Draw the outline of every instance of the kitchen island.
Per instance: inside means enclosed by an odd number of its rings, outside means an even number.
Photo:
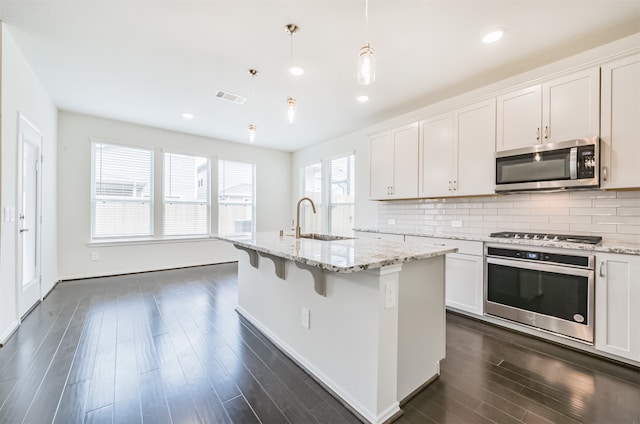
[[[439,376],[439,362],[445,355],[444,257],[457,249],[418,243],[406,243],[369,239],[326,240],[302,238],[274,233],[259,233],[251,238],[217,236],[221,240],[230,242],[240,250],[238,260],[238,312],[255,326],[363,420],[374,423],[382,423],[401,416],[400,404]]]

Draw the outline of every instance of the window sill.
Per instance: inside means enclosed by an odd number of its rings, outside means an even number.
[[[178,237],[172,237],[154,238],[150,237],[146,238],[124,239],[117,239],[95,240],[85,243],[89,247],[100,247],[123,246],[146,245],[160,244],[197,242],[216,241],[217,239],[209,235],[204,236]]]

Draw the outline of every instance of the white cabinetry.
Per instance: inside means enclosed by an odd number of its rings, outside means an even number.
[[[595,318],[595,346],[598,350],[636,361],[640,361],[640,281],[638,277],[640,273],[640,256],[602,253],[596,256],[598,266],[596,279]]]
[[[580,138],[589,138],[599,135],[600,77],[600,70],[596,67],[548,81],[544,83],[505,94],[497,98],[497,142],[496,147],[498,151],[530,146],[543,143],[550,143]]]
[[[637,168],[640,163],[640,53],[602,66],[601,119],[601,186],[606,189],[635,188],[640,187],[640,173]]]
[[[370,197],[375,200],[416,198],[418,194],[418,124],[416,123],[374,136],[370,140]]]
[[[445,264],[445,282],[446,286],[445,297],[446,306],[462,311],[482,316],[483,314],[483,243],[478,241],[459,240],[428,237],[405,236],[406,241],[412,241],[426,243],[441,246],[457,248],[459,252],[452,254],[447,254]]]
[[[494,194],[494,171],[495,127],[496,112],[495,99],[491,99],[425,120],[420,123],[420,176],[419,193],[420,197],[438,197]]]

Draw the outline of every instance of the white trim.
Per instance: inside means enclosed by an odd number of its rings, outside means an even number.
[[[3,346],[6,342],[20,326],[20,322],[19,320],[15,320],[10,324],[5,332],[1,335],[0,336],[0,346]]]
[[[219,241],[217,238],[211,235],[200,235],[202,236],[183,237],[185,236],[174,237],[152,238],[147,237],[136,239],[123,239],[121,238],[115,239],[93,240],[86,243],[86,246],[91,247],[113,247],[118,246],[141,245],[166,244],[175,243],[198,242],[215,241]]]

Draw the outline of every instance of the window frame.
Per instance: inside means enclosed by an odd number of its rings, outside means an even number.
[[[335,160],[351,156],[353,157],[354,165],[353,181],[355,186],[355,159],[356,159],[355,151],[348,151],[342,153],[320,158],[319,160],[310,161],[300,164],[299,169],[299,189],[300,197],[305,196],[306,189],[305,168],[313,165],[320,164],[321,174],[321,203],[318,208],[317,212],[322,214],[321,219],[321,227],[320,232],[328,234],[334,234],[330,224],[330,214],[333,205],[344,205],[353,204],[355,211],[355,187],[354,188],[354,202],[350,203],[331,203],[331,163]],[[310,206],[305,202],[301,205],[303,209]],[[304,213],[301,214],[304,220]]]
[[[90,137],[90,217],[90,243],[103,243],[115,240],[130,240],[134,241],[152,238],[155,232],[155,222],[156,218],[155,207],[155,167],[156,153],[155,149],[131,143],[125,143],[113,140]],[[150,234],[130,235],[124,236],[120,235],[96,236],[96,204],[98,200],[96,196],[96,179],[95,148],[97,144],[119,147],[125,149],[132,149],[144,151],[150,153],[149,171],[149,180],[150,184],[149,191],[150,195],[148,200],[149,204],[149,220]],[[126,203],[139,203],[139,201],[129,200],[122,199]]]
[[[160,207],[159,233],[157,238],[166,239],[187,239],[212,236],[213,232],[213,218],[214,214],[212,196],[213,198],[213,191],[212,166],[214,162],[214,158],[210,155],[199,153],[197,152],[163,148],[159,150],[161,153],[160,157],[162,173],[159,177],[161,182],[161,202],[158,202]],[[165,161],[166,155],[177,155],[203,158],[207,160],[208,167],[207,174],[209,189],[207,195],[207,228],[204,233],[194,234],[183,234],[167,235],[165,230],[166,206],[166,202],[165,198],[166,192],[166,185],[167,170],[165,166]],[[201,204],[201,201],[181,201],[175,203],[188,204]]]
[[[217,219],[216,226],[218,230],[218,233],[226,235],[243,235],[247,233],[222,233],[220,229],[221,219],[222,214],[221,211],[221,205],[228,204],[220,201],[220,178],[221,162],[231,162],[245,164],[251,166],[251,200],[252,198],[251,207],[251,223],[252,221],[250,237],[254,237],[257,231],[256,213],[257,207],[256,185],[257,177],[257,163],[227,158],[218,158],[216,166],[217,175],[216,184],[216,197]]]

